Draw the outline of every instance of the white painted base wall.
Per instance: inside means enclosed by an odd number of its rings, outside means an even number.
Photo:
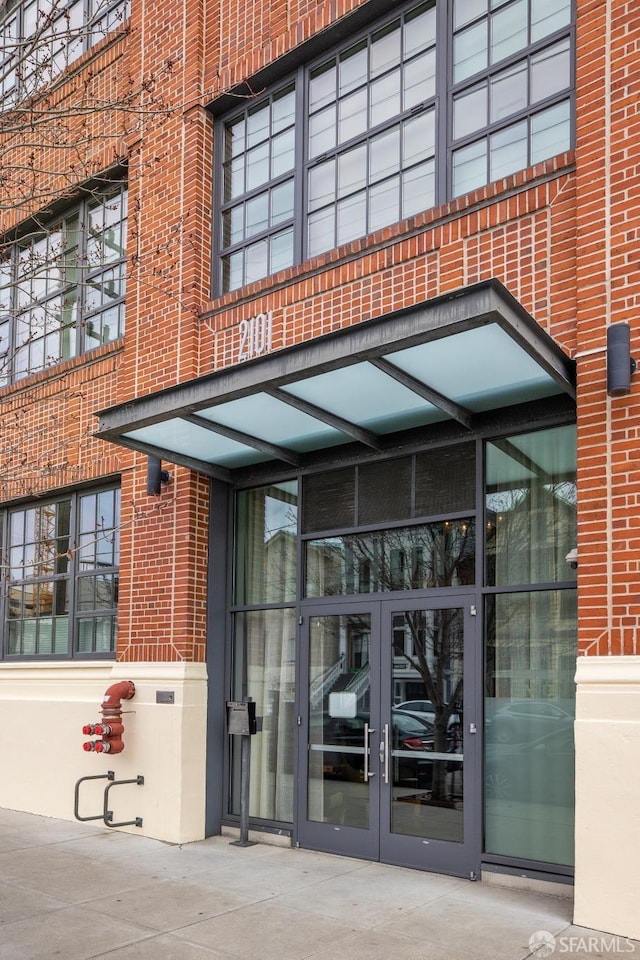
[[[126,827],[126,831],[178,844],[204,838],[207,676],[205,664],[181,663],[108,663],[41,663],[0,664],[0,806],[74,821],[74,784],[81,777],[113,770],[118,780],[144,775],[144,785],[115,786],[108,795],[115,822],[143,817],[142,828]],[[125,750],[116,756],[84,752],[82,725],[101,720],[100,706],[107,687],[120,680],[132,680],[136,688],[135,698],[122,702]],[[102,811],[105,780],[86,782],[80,788],[80,814],[85,817]],[[175,704],[156,704],[157,690],[175,692]]]
[[[640,657],[582,657],[577,663],[576,740],[576,850],[574,920],[576,924],[605,931],[623,937],[640,939],[640,910],[638,904],[640,889]]]
[[[128,832],[179,844],[204,837],[207,677],[205,664],[177,663],[115,663],[110,661],[89,664],[49,663],[0,664],[0,806],[73,821],[74,785],[80,777],[114,770],[118,779],[146,778],[143,786],[130,785],[114,788],[110,793],[115,821],[143,817],[143,828],[127,827]],[[576,742],[576,827],[575,924],[640,940],[640,911],[637,904],[640,887],[640,657],[582,658],[577,663]],[[114,756],[83,752],[82,725],[99,720],[102,697],[111,684],[128,678],[136,684],[135,698],[123,702],[125,752]],[[82,784],[80,815],[100,813],[106,780]],[[157,690],[173,690],[175,704],[156,704]]]

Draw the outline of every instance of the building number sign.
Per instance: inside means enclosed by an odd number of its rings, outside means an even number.
[[[239,324],[240,342],[237,357],[238,362],[248,360],[269,353],[272,347],[272,310],[258,315],[247,320],[241,320]]]

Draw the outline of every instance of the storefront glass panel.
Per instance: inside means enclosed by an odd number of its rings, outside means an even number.
[[[410,527],[316,539],[306,542],[306,597],[321,597],[470,585],[475,582],[475,524],[473,519],[462,519]]]
[[[294,720],[296,649],[296,624],[295,609],[290,604],[296,601],[297,569],[297,480],[289,480],[241,492],[237,498],[234,561],[234,595],[232,667],[230,695],[235,700],[253,699],[262,725],[260,735],[252,738],[250,776],[250,816],[266,820],[290,822],[293,817]],[[230,812],[238,814],[240,810],[240,737],[232,737],[230,761],[231,781]]]
[[[566,590],[511,593],[486,598],[485,795],[485,849],[487,853],[571,866],[574,860],[574,724],[576,645],[576,593],[570,589]]]
[[[235,601],[237,605],[257,605],[296,601],[297,481],[293,480],[242,492],[238,497],[237,510],[235,565]]]
[[[475,808],[478,851],[482,823],[484,856],[497,862],[529,861],[566,871],[573,864],[574,794],[574,682],[577,622],[574,570],[567,558],[576,545],[575,428],[570,425],[493,440],[485,446],[484,523],[476,523],[476,443],[462,444],[305,476],[304,519],[299,525],[297,481],[285,481],[238,493],[234,544],[233,633],[230,697],[255,700],[263,731],[252,739],[250,817],[275,824],[293,822],[297,763],[308,792],[299,798],[299,810],[312,832],[325,829],[375,833],[380,824],[400,842],[423,837],[456,845],[466,842],[466,811]],[[296,759],[298,733],[295,676],[299,624],[303,629],[301,698],[309,697],[306,751]],[[433,742],[410,739],[398,747],[397,723],[427,712],[430,703]],[[430,656],[442,666],[443,702],[450,709],[438,730],[437,691],[419,680]],[[411,592],[417,607],[401,597],[385,628],[392,636],[392,663],[381,652],[381,609],[395,600],[383,594]],[[230,742],[230,813],[240,813],[240,751],[234,737]],[[421,637],[447,638],[448,615],[452,613],[450,651],[437,657],[421,644]],[[388,735],[389,804],[378,810],[384,767],[376,768]],[[462,691],[462,615],[468,618],[469,664],[478,656]],[[462,749],[462,735],[481,732],[482,715],[476,712],[484,681],[484,737],[477,737],[478,753]],[[384,699],[384,717],[371,715],[373,694]],[[442,600],[451,588],[462,592],[463,601],[450,605]],[[436,806],[442,831],[424,825]],[[484,645],[472,626],[480,626],[483,601]],[[475,560],[484,554],[484,581]],[[468,783],[471,804],[461,802]],[[484,769],[480,772],[481,739],[484,746]],[[484,528],[483,545],[475,536]]]
[[[486,499],[486,585],[491,586],[558,582],[575,580],[575,572],[566,561],[566,556],[576,545],[575,425],[568,425],[552,429],[498,440],[488,445],[486,463],[487,478]]]
[[[566,558],[576,547],[576,455],[575,426],[569,425],[496,440],[486,447],[486,586],[508,589],[485,596],[485,850],[487,854],[568,866],[573,865],[575,668],[577,647],[577,617],[574,567]],[[557,584],[557,589],[539,589],[534,585]]]
[[[262,718],[262,732],[251,741],[250,791],[250,817],[289,822],[293,820],[293,779],[296,624],[295,610],[290,607],[237,613],[235,617],[232,699],[244,700],[250,697],[256,702],[256,715]],[[231,813],[240,814],[240,737],[231,737]]]

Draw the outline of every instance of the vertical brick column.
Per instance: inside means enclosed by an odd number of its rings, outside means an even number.
[[[640,181],[634,148],[640,129],[638,115],[640,12],[636,4],[615,0],[578,2],[577,43],[577,271],[579,556],[579,649],[576,732],[576,861],[575,922],[631,937],[640,937],[640,929],[634,891],[640,886],[640,868],[631,838],[637,835],[636,795],[640,786],[640,691],[638,626],[640,613],[640,460],[638,438],[640,411],[640,379],[634,379],[629,397],[609,398],[606,393],[606,332],[608,325],[626,321],[631,327],[632,354],[640,352],[640,327],[637,314],[640,285],[637,245],[640,234]]]

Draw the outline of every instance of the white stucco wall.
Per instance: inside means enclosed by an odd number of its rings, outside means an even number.
[[[144,786],[126,785],[110,790],[110,804],[116,821],[143,817],[142,828],[128,827],[127,831],[179,844],[204,837],[207,673],[205,664],[181,663],[109,663],[4,663],[0,665],[0,806],[74,821],[74,785],[80,777],[114,771],[118,780],[144,775]],[[136,688],[135,698],[122,702],[125,750],[116,756],[83,752],[82,725],[101,720],[100,706],[106,688],[121,680],[132,680]],[[80,814],[84,816],[100,813],[106,780],[84,783],[80,791]],[[157,690],[174,691],[175,703],[171,705],[155,703]]]
[[[617,657],[581,657],[577,663],[576,740],[576,828],[575,923],[625,937],[640,939],[640,910],[637,903],[640,890],[640,657],[621,656]]]

